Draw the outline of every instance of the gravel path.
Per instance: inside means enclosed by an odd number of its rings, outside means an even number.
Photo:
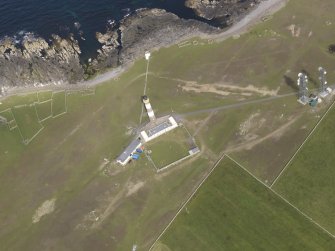
[[[224,40],[228,38],[233,36],[240,35],[245,32],[249,29],[254,25],[260,22],[261,22],[262,18],[273,14],[282,8],[287,4],[289,0],[265,0],[259,4],[255,9],[250,12],[243,18],[238,22],[230,27],[229,29],[215,37],[219,40]]]

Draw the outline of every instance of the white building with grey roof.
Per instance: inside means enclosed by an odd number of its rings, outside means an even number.
[[[145,143],[150,141],[178,127],[179,126],[177,122],[174,117],[170,115],[159,118],[156,118],[148,98],[147,96],[143,96],[142,100],[146,108],[148,116],[150,121],[147,125],[142,128],[140,133],[127,147],[120,155],[117,159],[117,162],[121,164],[121,165],[125,165],[131,160],[133,155],[137,150],[139,148]]]

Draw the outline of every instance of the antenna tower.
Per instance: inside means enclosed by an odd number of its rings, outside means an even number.
[[[318,70],[320,74],[319,78],[321,86],[320,89],[320,96],[324,98],[325,97],[329,94],[327,90],[327,85],[326,76],[327,72],[326,71],[323,67],[319,67]]]
[[[298,101],[304,105],[308,103],[309,101],[308,94],[308,90],[307,86],[308,82],[308,76],[307,78],[306,74],[300,73],[298,75],[297,85],[299,86],[299,97]]]

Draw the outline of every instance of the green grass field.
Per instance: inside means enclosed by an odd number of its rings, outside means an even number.
[[[39,120],[41,121],[46,119],[52,116],[52,109],[51,111],[52,105],[52,100],[50,101],[45,101],[42,103],[35,103],[36,108]]]
[[[159,169],[180,159],[189,155],[189,151],[191,147],[190,143],[192,142],[185,128],[179,127],[171,131],[147,144],[146,149],[151,151],[150,156],[153,161],[158,169]]]
[[[247,251],[252,250],[298,250],[331,250],[335,248],[335,241],[315,225],[310,222],[284,201],[226,157],[218,166],[178,216],[159,241],[156,250],[168,250],[172,251],[185,250],[243,250]]]
[[[53,117],[60,116],[58,115],[65,113],[67,110],[66,105],[66,92],[64,91],[60,91],[62,92],[54,92],[52,96],[52,105],[51,103],[52,115]]]
[[[35,104],[30,104],[32,105],[28,105],[17,108],[12,109],[13,114],[15,118],[17,124],[22,135],[23,139],[23,141],[27,142],[32,138],[36,135],[35,134],[39,132],[43,127],[40,123],[38,119],[34,105]]]
[[[13,108],[15,106],[19,106],[29,104],[31,104],[35,102],[38,102],[37,93],[38,92],[34,92],[34,93],[23,94],[11,96],[7,97],[6,99],[1,102],[0,107],[0,112],[9,108]]]
[[[43,122],[44,130],[28,145],[24,145],[18,130],[0,126],[0,249],[15,251],[55,250],[59,251],[112,250],[130,251],[137,244],[137,251],[147,250],[216,161],[222,151],[231,150],[230,154],[260,178],[272,180],[326,108],[324,103],[316,109],[297,104],[295,95],[283,99],[216,113],[211,118],[209,113],[187,116],[189,112],[294,92],[298,72],[305,70],[313,79],[317,79],[317,67],[322,66],[328,70],[328,83],[335,81],[334,56],[327,52],[328,45],[334,42],[335,2],[331,0],[317,1],[291,0],[287,7],[275,14],[269,21],[260,23],[238,38],[213,43],[198,38],[190,39],[191,45],[180,48],[176,45],[151,52],[147,93],[157,116],[166,115],[172,111],[178,113],[192,133],[198,132],[196,138],[202,150],[198,157],[189,159],[177,166],[157,174],[145,157],[122,168],[112,163],[132,138],[131,132],[138,127],[147,61],[140,59],[116,79],[110,80],[97,86],[95,92],[73,91],[70,96],[61,91],[53,95],[52,108],[54,118]],[[200,247],[210,251],[218,245],[228,245],[228,250],[246,250],[256,248],[267,250],[334,250],[334,244],[329,237],[241,170],[230,163],[223,162],[208,181],[188,207],[190,215],[181,214],[176,223],[183,224],[161,240],[173,250],[178,245],[187,245],[183,250],[195,250]],[[326,131],[320,131],[324,145],[312,149],[318,156],[307,155],[315,166],[308,171],[297,168],[298,177],[290,173],[294,166],[290,166],[278,184],[278,189],[295,204],[330,230],[334,229],[331,180],[332,142]],[[7,97],[0,105],[0,112],[11,107],[25,138],[31,137],[40,128],[35,111],[29,104],[50,98],[50,92]],[[151,151],[154,158],[163,165],[184,154],[187,145],[164,139]],[[32,219],[42,204],[49,199],[56,199],[54,211],[42,217],[39,222],[33,224]],[[47,105],[37,112],[48,116]],[[299,120],[281,131],[297,115]],[[310,81],[310,91],[318,85]],[[324,172],[318,172],[322,165],[326,166]],[[205,228],[215,227],[213,234]],[[27,107],[13,108],[27,103]],[[300,166],[299,160],[291,165]],[[321,156],[328,157],[324,162]],[[206,203],[197,202],[199,198]],[[319,212],[317,202],[321,205]]]
[[[47,101],[52,99],[52,96],[53,92],[51,91],[40,91],[42,92],[38,92],[37,95],[38,97],[38,101],[41,102]]]
[[[10,130],[14,130],[16,128],[18,130],[16,121],[15,120],[14,116],[11,109],[7,109],[1,112],[0,111],[0,116],[1,116],[6,119],[6,123],[1,124],[4,130],[4,128],[8,128]]]
[[[1,112],[0,111],[0,116],[5,117],[3,118],[7,119],[7,122],[9,122],[13,120],[14,120],[13,114],[10,112],[12,111],[7,109],[5,110]]]
[[[335,191],[334,183],[335,175],[334,163],[335,163],[334,149],[335,141],[334,122],[335,118],[335,109],[333,108],[328,114],[312,136],[303,147],[274,186],[274,189],[280,193],[308,215],[318,222],[332,233],[335,234],[335,217],[334,215],[335,201],[334,195]]]

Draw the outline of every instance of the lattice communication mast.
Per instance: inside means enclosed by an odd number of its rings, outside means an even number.
[[[321,86],[320,87],[320,96],[324,97],[328,95],[329,94],[327,90],[327,85],[326,76],[327,72],[326,71],[323,67],[319,67],[318,70],[320,74],[319,78]]]
[[[307,89],[308,81],[308,76],[307,78],[306,74],[300,73],[298,75],[297,85],[299,86],[299,97],[298,101],[303,104],[307,104],[309,102],[308,93],[308,87]]]

